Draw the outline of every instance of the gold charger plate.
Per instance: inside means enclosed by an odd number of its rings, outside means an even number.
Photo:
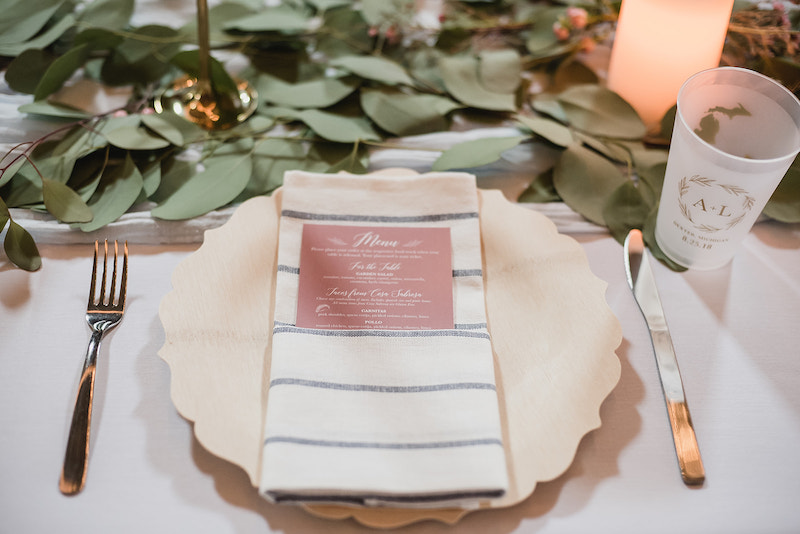
[[[507,201],[499,191],[480,191],[479,195],[488,324],[491,331],[510,484],[509,494],[485,507],[497,508],[515,505],[530,496],[538,482],[555,479],[570,466],[582,436],[600,426],[599,407],[620,378],[620,363],[615,352],[621,341],[621,327],[605,301],[606,284],[591,273],[584,251],[574,239],[559,233],[545,216]],[[259,486],[262,432],[267,399],[265,384],[269,383],[270,338],[281,191],[270,197],[254,198],[243,203],[223,226],[207,232],[201,248],[177,266],[172,276],[173,290],[162,299],[159,314],[167,338],[159,353],[171,368],[171,396],[178,413],[194,423],[195,438],[210,452],[245,469],[254,487]],[[469,511],[458,509],[367,509],[317,505],[305,507],[311,514],[329,518],[352,518],[371,527],[390,528],[428,519],[454,524]]]

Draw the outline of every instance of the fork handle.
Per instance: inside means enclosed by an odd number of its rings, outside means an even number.
[[[60,491],[66,495],[72,495],[81,491],[85,482],[87,471],[93,400],[96,369],[96,362],[102,336],[102,332],[95,330],[92,334],[88,347],[81,375],[68,437],[64,461],[59,484]]]

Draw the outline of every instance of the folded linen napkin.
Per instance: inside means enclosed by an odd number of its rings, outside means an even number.
[[[270,376],[262,460],[261,493],[273,502],[353,504],[357,506],[476,507],[483,501],[503,495],[508,485],[490,340],[486,324],[481,266],[481,251],[475,177],[461,173],[432,173],[424,175],[382,176],[327,175],[291,171],[285,175],[282,201]],[[326,308],[336,290],[303,296],[324,304],[310,308],[323,316],[300,319],[327,322],[324,326],[298,326],[298,308],[309,308],[307,301],[298,302],[299,285],[318,278],[334,288],[348,280],[324,275],[327,267],[314,264],[327,254],[345,256],[359,252],[343,242],[337,231],[372,237],[371,245],[409,244],[414,251],[389,261],[363,262],[364,257],[348,258],[343,265],[398,269],[384,276],[403,281],[399,290],[406,300],[386,298],[386,305],[359,303],[354,325]],[[432,253],[421,243],[440,229],[449,235],[451,258],[436,258],[430,272],[446,269],[447,326],[426,327],[428,309],[416,308],[431,286],[404,294],[403,284],[430,277],[411,272],[415,261]],[[358,321],[378,323],[390,318],[398,306],[409,306],[410,324],[359,326]],[[371,272],[364,283],[356,266],[353,284],[386,284],[391,295],[392,283]],[[308,239],[318,230],[331,246],[314,248]],[[336,301],[353,304],[350,293]],[[399,231],[400,239],[378,238]],[[442,310],[433,308],[432,314],[441,320]],[[413,239],[420,230],[424,239]]]

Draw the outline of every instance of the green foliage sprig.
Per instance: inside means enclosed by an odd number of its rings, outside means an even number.
[[[620,241],[631,227],[644,228],[646,241],[654,248],[652,228],[666,160],[666,141],[648,137],[640,118],[622,98],[601,86],[595,73],[579,61],[580,52],[611,35],[618,7],[605,1],[466,1],[446,3],[437,29],[417,24],[413,2],[405,0],[291,0],[273,8],[248,0],[227,0],[211,8],[211,40],[215,56],[232,52],[247,58],[249,64],[237,75],[255,86],[260,97],[256,116],[231,130],[208,132],[174,115],[152,113],[152,99],[182,73],[194,73],[197,63],[195,22],[176,29],[165,25],[130,26],[134,0],[43,0],[39,2],[0,1],[0,10],[8,15],[0,23],[0,49],[7,84],[16,91],[33,95],[34,101],[19,110],[64,122],[51,134],[16,146],[0,160],[0,229],[6,227],[5,250],[10,260],[23,269],[36,270],[41,262],[32,237],[11,218],[9,207],[49,212],[60,221],[86,232],[102,228],[140,202],[152,202],[152,217],[173,220],[188,219],[278,188],[285,170],[367,172],[370,147],[382,147],[386,139],[448,130],[455,115],[488,125],[516,125],[519,135],[461,143],[441,152],[432,169],[467,169],[490,163],[520,143],[544,143],[559,153],[552,167],[533,180],[519,200],[538,202],[561,200],[593,222],[607,227]],[[79,79],[105,87],[130,87],[130,98],[120,109],[89,113],[62,91]],[[764,213],[783,221],[800,221],[800,173],[793,169]],[[214,60],[211,83],[220,89],[232,84],[228,73]],[[663,131],[672,131],[668,118]]]

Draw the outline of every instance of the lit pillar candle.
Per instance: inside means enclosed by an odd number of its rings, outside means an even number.
[[[696,72],[718,66],[731,13],[733,0],[623,0],[609,67],[608,87],[619,94],[635,108],[647,126],[653,128],[676,101],[678,92],[684,81]]]

